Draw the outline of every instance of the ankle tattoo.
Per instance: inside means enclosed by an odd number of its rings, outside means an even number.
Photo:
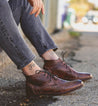
[[[32,63],[28,66],[29,70],[31,70],[36,66],[34,65],[36,64]]]

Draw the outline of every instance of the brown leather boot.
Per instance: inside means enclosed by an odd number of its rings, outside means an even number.
[[[78,79],[83,80],[87,80],[92,78],[92,75],[88,73],[81,73],[77,72],[64,62],[59,58],[58,60],[45,60],[45,63],[43,67],[46,71],[47,70],[54,75],[65,80],[74,80]]]
[[[41,71],[36,71],[36,74],[30,76],[26,76],[26,89],[27,97],[35,96],[46,95],[56,95],[67,94],[65,93],[70,92],[79,88],[83,86],[83,82],[81,80],[71,81],[61,80],[63,79],[58,78],[47,71],[43,70],[39,70]]]

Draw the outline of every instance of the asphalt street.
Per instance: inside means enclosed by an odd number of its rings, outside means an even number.
[[[93,77],[94,78],[85,82],[84,81],[84,86],[80,89],[62,96],[45,97],[35,98],[36,97],[32,98],[29,102],[25,97],[25,79],[21,71],[22,70],[17,70],[15,65],[12,62],[3,51],[0,55],[0,106],[98,106],[98,32],[88,32],[84,31],[80,32],[83,34],[77,39],[72,39],[72,38],[66,41],[66,31],[63,31],[63,32],[56,34],[58,35],[53,36],[53,38],[58,44],[59,48],[60,48],[57,52],[57,54],[61,56],[61,52],[63,51],[69,50],[72,55],[69,55],[65,57],[67,62],[72,65],[73,68],[80,72],[87,72],[92,73]],[[42,67],[43,64],[41,58],[38,57],[34,60]],[[34,48],[31,47],[33,51]],[[34,53],[37,55],[35,51]]]

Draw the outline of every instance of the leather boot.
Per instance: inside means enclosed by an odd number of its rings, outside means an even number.
[[[46,95],[58,95],[67,94],[65,93],[73,91],[83,86],[83,82],[81,80],[71,81],[61,80],[63,79],[58,78],[47,71],[43,70],[38,70],[40,71],[36,71],[36,74],[29,76],[25,76],[26,78],[26,89],[27,97],[35,96]]]
[[[83,80],[87,80],[92,78],[92,75],[88,73],[85,73],[81,72],[81,73],[76,71],[72,68],[59,58],[58,60],[46,60],[44,61],[45,63],[43,67],[46,71],[47,70],[54,75],[65,80],[77,80],[78,79]]]

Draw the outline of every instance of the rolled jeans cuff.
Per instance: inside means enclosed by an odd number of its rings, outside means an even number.
[[[21,64],[17,65],[17,69],[22,69],[26,66],[33,60],[36,58],[35,55],[32,55],[32,56],[27,59],[28,60],[23,61],[23,64]]]
[[[52,49],[54,51],[55,51],[59,48],[55,45],[51,46],[48,46],[50,47],[45,46],[42,48],[40,49],[43,49],[39,51],[41,52],[38,52],[40,57],[42,57],[43,54],[48,51]]]

